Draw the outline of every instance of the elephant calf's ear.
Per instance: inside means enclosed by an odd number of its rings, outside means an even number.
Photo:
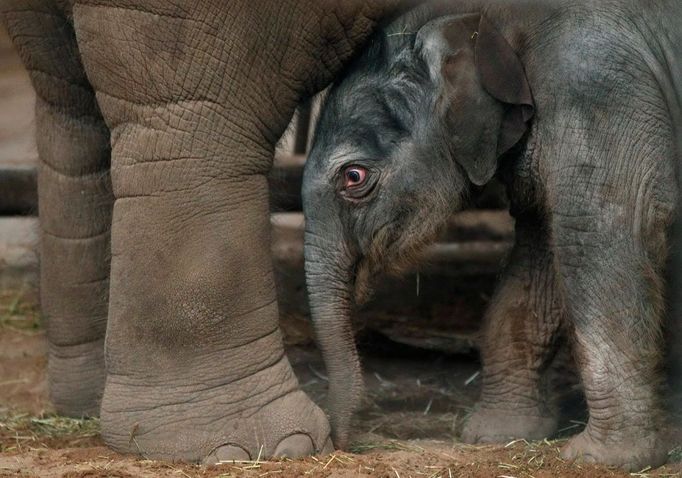
[[[446,125],[446,133],[451,141],[451,154],[466,172],[473,184],[482,185],[489,181],[497,170],[497,158],[508,150],[521,139],[533,114],[533,101],[521,62],[509,44],[487,19],[479,13],[441,18],[428,23],[419,32],[415,43],[429,67],[430,74],[439,91],[438,107]]]
[[[476,40],[475,54],[477,70],[481,79],[483,86],[490,95],[502,102],[509,105],[505,110],[498,142],[498,155],[503,154],[518,142],[527,130],[528,124],[534,113],[534,104],[531,92],[522,63],[512,48],[506,40],[485,17],[481,15]]]

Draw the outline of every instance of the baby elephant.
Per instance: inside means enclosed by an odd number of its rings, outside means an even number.
[[[361,373],[349,319],[353,306],[378,272],[401,270],[455,210],[460,209],[471,187],[486,184],[496,173],[507,185],[516,222],[516,244],[487,316],[482,347],[483,387],[479,405],[465,427],[463,439],[469,442],[493,442],[517,438],[538,439],[556,432],[556,410],[544,391],[543,373],[554,354],[559,334],[569,334],[590,412],[588,426],[564,446],[562,456],[637,470],[664,463],[667,456],[662,429],[665,422],[660,391],[661,327],[664,306],[662,274],[671,244],[669,233],[675,215],[682,126],[682,3],[677,0],[592,2],[588,0],[482,0],[425,4],[395,21],[379,33],[334,86],[326,102],[304,176],[306,273],[312,314],[329,375],[329,406],[337,447],[347,445],[349,421],[362,391]]]

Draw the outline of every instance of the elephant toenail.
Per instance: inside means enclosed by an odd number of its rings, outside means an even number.
[[[560,457],[562,460],[571,461],[575,460],[575,454],[570,450],[566,448],[562,450],[561,449]]]
[[[331,437],[328,437],[326,441],[320,452],[321,455],[326,455],[330,454],[334,452],[335,448],[331,439]]]
[[[277,457],[298,458],[311,455],[316,451],[312,440],[308,435],[299,433],[297,434],[291,435],[282,440],[274,451],[273,456]]]
[[[209,465],[238,461],[247,461],[251,460],[249,453],[241,447],[233,445],[222,445],[213,450],[204,460],[204,464]]]

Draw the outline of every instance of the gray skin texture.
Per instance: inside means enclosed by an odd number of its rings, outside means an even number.
[[[114,449],[156,458],[210,462],[285,455],[296,456],[331,450],[328,420],[301,390],[282,347],[270,254],[267,176],[275,146],[300,100],[327,85],[375,29],[381,19],[396,12],[400,1],[318,0],[82,0],[0,0],[0,16],[31,75],[37,94],[42,279],[41,302],[48,321],[50,395],[59,413],[76,416],[101,414],[102,437]]]
[[[481,400],[462,433],[466,442],[497,442],[517,438],[538,439],[556,432],[556,406],[547,399],[546,370],[564,336],[573,348],[590,413],[587,427],[563,446],[562,457],[621,466],[632,471],[664,463],[668,453],[663,437],[664,416],[660,393],[662,352],[663,278],[677,198],[682,88],[682,4],[675,1],[517,1],[432,2],[404,16],[375,35],[366,51],[344,72],[328,97],[304,174],[304,206],[306,217],[306,269],[313,319],[329,372],[331,421],[336,444],[347,444],[350,417],[362,392],[362,377],[348,317],[366,294],[376,272],[404,268],[451,213],[461,208],[472,188],[497,174],[508,187],[517,226],[517,242],[485,320],[482,344],[483,384]],[[535,113],[522,139],[510,149],[508,114],[520,112],[519,90],[504,88],[527,83],[533,93]],[[358,165],[368,170],[362,186],[347,187],[345,173]]]

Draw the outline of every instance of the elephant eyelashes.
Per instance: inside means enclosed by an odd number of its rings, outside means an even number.
[[[357,165],[352,165],[343,169],[340,180],[340,191],[343,196],[350,199],[360,199],[365,197],[372,192],[376,183],[376,179],[373,180],[370,171],[365,167]]]

